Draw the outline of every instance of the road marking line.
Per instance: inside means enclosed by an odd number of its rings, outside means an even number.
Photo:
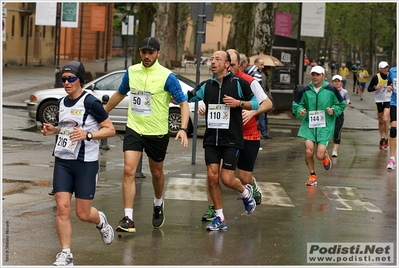
[[[165,199],[185,200],[200,201],[207,201],[207,193],[206,180],[202,179],[184,178],[169,177],[165,182],[165,193],[164,192]]]
[[[364,202],[360,200],[364,197],[362,195],[356,192],[357,188],[353,187],[328,186],[322,188],[323,193],[327,196],[334,206],[339,210],[348,210],[365,211],[383,213],[378,207],[373,204],[369,202]]]
[[[281,187],[280,183],[264,182],[257,182],[258,186],[262,191],[263,195],[263,200],[262,204],[269,205],[281,206],[286,207],[295,207],[291,200],[288,196],[284,189]]]
[[[167,185],[165,185],[165,193],[164,195],[165,199],[185,200],[202,201],[207,201],[207,194],[206,179],[199,179],[176,177],[169,177],[167,180]],[[281,206],[286,207],[295,207],[283,188],[281,186],[279,183],[263,182],[258,182],[258,187],[260,187],[264,196],[262,204],[269,205]]]

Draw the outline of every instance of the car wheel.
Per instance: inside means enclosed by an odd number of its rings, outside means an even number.
[[[170,136],[175,137],[177,133],[180,129],[181,125],[181,118],[180,109],[178,108],[172,108],[169,110],[168,127],[168,131]]]
[[[43,123],[47,123],[52,124],[58,123],[58,119],[59,109],[57,105],[57,101],[55,100],[51,100],[47,101],[41,105],[38,111],[38,120]]]

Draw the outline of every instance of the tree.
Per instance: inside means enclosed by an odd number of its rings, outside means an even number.
[[[255,23],[255,32],[253,42],[252,54],[258,54],[262,53],[268,55],[272,54],[271,53],[274,40],[274,17],[277,6],[277,3],[271,3],[261,2],[256,5],[255,20],[254,25]]]
[[[232,21],[231,25],[226,46],[227,49],[231,48],[235,49],[241,53],[248,55],[252,54],[252,40],[254,25],[254,19],[253,15],[255,10],[255,3],[234,3],[234,10],[232,16]]]
[[[137,41],[135,57],[135,63],[139,62],[141,61],[140,54],[138,50],[141,41],[145,38],[151,35],[151,27],[155,17],[157,9],[157,4],[155,3],[149,3],[145,2],[147,3],[138,3],[139,9],[138,16],[139,22],[136,41]]]
[[[163,2],[158,4],[158,8],[156,22],[156,37],[162,46],[161,48],[162,52],[158,60],[163,65],[170,68],[170,59],[176,59],[177,37],[177,3],[171,3]]]

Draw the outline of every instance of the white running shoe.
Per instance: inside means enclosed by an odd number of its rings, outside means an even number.
[[[73,257],[72,253],[68,253],[61,251],[56,256],[56,261],[52,264],[55,266],[73,266]]]
[[[388,162],[387,169],[390,170],[394,170],[396,166],[396,164],[394,160],[392,159],[391,158]]]
[[[337,151],[338,150],[334,149],[332,151],[332,157],[337,157]]]
[[[103,224],[101,228],[100,228],[96,226],[96,227],[99,231],[101,235],[103,242],[108,245],[111,244],[114,238],[114,231],[110,224],[107,221],[107,219],[104,213],[100,211],[99,210],[99,215],[103,220]]]

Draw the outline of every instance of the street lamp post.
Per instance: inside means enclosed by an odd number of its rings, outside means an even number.
[[[133,3],[133,26],[132,49],[133,49],[132,54],[132,65],[134,65],[135,61],[136,42],[136,18],[138,10],[137,4]]]
[[[132,4],[128,3],[126,5],[126,13],[125,22],[124,22],[127,26],[126,37],[125,54],[125,69],[127,69],[128,50],[128,46],[129,30],[129,12]]]

